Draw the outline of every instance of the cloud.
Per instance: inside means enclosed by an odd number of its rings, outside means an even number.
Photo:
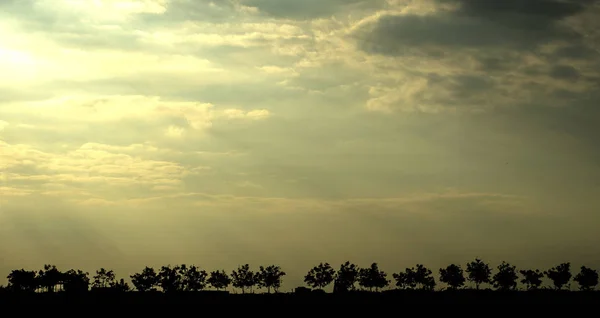
[[[160,15],[164,12],[166,1],[160,0],[129,1],[111,0],[106,0],[91,2],[75,2],[60,0],[32,0],[20,1],[8,0],[0,4],[3,20],[13,28],[36,35],[42,35],[65,44],[75,45],[79,47],[105,47],[114,46],[125,47],[140,46],[139,38],[136,34],[135,29],[123,28],[124,24],[131,21],[132,17],[142,14]]]
[[[242,119],[246,118],[255,120],[259,120],[268,118],[272,115],[271,114],[268,110],[264,109],[260,110],[256,110],[248,111],[248,112],[238,109],[227,109],[223,112],[225,117],[232,119]]]
[[[371,97],[367,102],[367,109],[373,111],[391,112],[395,111],[416,112],[427,112],[434,113],[451,111],[450,112],[465,110],[470,111],[480,111],[488,109],[492,105],[489,101],[492,97],[492,92],[496,92],[497,81],[487,76],[466,75],[442,76],[434,73],[418,75],[407,76],[392,87],[383,85],[371,87],[369,93]],[[495,102],[501,102],[502,98],[496,98]]]
[[[427,15],[383,15],[373,23],[365,25],[355,33],[362,48],[369,52],[391,55],[415,54],[415,49],[434,49],[438,47],[461,48],[484,48],[529,50],[551,41],[564,40],[575,41],[581,38],[581,34],[560,23],[560,19],[581,12],[584,6],[566,6],[570,9],[555,10],[550,8],[562,6],[565,2],[545,1],[530,1],[526,3],[506,0],[494,11],[493,5],[486,5],[491,1],[464,1],[457,11],[442,11]],[[549,11],[538,10],[540,6]]]
[[[166,22],[177,24],[187,21],[198,22],[223,22],[241,18],[244,12],[243,7],[236,5],[234,1],[228,0],[217,1],[211,0],[173,0],[169,1],[164,1],[164,11],[159,14],[152,14],[146,13],[137,18],[147,24],[163,24]]]
[[[515,1],[502,2],[438,0],[434,11],[416,13],[399,11],[374,15],[355,24],[349,30],[349,34],[356,42],[358,48],[369,55],[382,71],[379,82],[370,84],[370,97],[366,104],[366,109],[385,112],[402,111],[422,111],[429,112],[452,111],[484,111],[499,107],[507,107],[533,103],[557,105],[557,101],[548,97],[555,92],[570,94],[592,93],[597,90],[596,71],[588,71],[597,68],[599,59],[589,33],[594,27],[584,17],[590,12],[594,12],[596,1],[562,1],[544,0],[527,2]]]
[[[559,79],[570,81],[576,80],[580,78],[580,74],[578,70],[577,70],[573,67],[569,65],[557,65],[552,68],[550,72],[550,76],[554,78]]]
[[[597,50],[582,44],[576,44],[564,46],[556,50],[552,53],[553,57],[559,58],[563,58],[573,60],[585,60],[600,57],[600,52]]]
[[[439,4],[454,5],[449,9],[440,7],[437,11],[429,14],[385,14],[361,24],[354,33],[360,47],[367,52],[394,56],[418,54],[424,50],[436,55],[436,49],[447,48],[460,49],[473,48],[503,50],[532,50],[551,41],[567,41],[576,44],[583,51],[587,50],[583,43],[584,33],[571,27],[574,23],[566,23],[568,18],[575,18],[597,2],[592,0],[571,1],[539,0],[525,2],[514,0],[498,2],[494,1],[460,0],[438,0]]]
[[[144,96],[101,96],[97,97],[83,96],[64,96],[57,99],[13,104],[5,106],[2,111],[6,113],[41,117],[47,119],[65,121],[73,123],[82,119],[88,122],[106,123],[132,119],[151,121],[170,119],[182,119],[191,129],[204,130],[212,127],[214,119],[224,116],[231,117],[232,113],[241,114],[242,118],[255,119],[263,119],[269,117],[269,111],[264,109],[246,111],[233,109],[218,110],[212,104],[187,101],[163,101],[160,97]]]
[[[2,169],[6,174],[6,182],[13,184],[23,184],[26,190],[44,189],[46,194],[58,194],[55,189],[46,193],[48,187],[58,185],[66,187],[66,191],[73,189],[79,190],[93,188],[98,194],[105,195],[109,193],[117,194],[124,189],[138,193],[145,188],[158,187],[172,187],[173,191],[181,187],[183,178],[188,175],[194,175],[206,168],[192,165],[184,166],[178,163],[163,160],[149,159],[162,151],[154,147],[145,145],[133,145],[122,147],[91,143],[85,144],[75,150],[61,153],[51,153],[37,150],[33,147],[22,145],[13,145],[2,142]]]
[[[376,9],[384,7],[387,1],[381,0],[331,0],[327,1],[309,0],[300,1],[288,0],[241,0],[243,4],[249,6],[258,8],[259,11],[278,18],[288,18],[304,20],[326,17],[343,12],[349,9]]]
[[[501,2],[483,2],[475,0],[437,0],[443,3],[451,3],[459,5],[458,12],[465,15],[474,16],[494,17],[499,19],[512,18],[523,18],[523,20],[519,19],[516,20],[517,24],[524,23],[526,24],[531,23],[551,22],[571,16],[584,10],[586,6],[594,3],[598,0],[571,0],[567,1],[553,0],[533,0],[525,2],[514,0],[509,0]],[[535,21],[525,21],[525,18],[533,19]]]
[[[19,41],[13,34],[20,32],[30,33],[30,38],[36,38],[35,46],[52,43],[75,50],[85,49],[86,53],[96,53],[92,50],[112,51],[147,52],[193,55],[199,50],[199,45],[216,47],[221,46],[247,47],[264,45],[271,41],[297,39],[308,39],[307,35],[297,32],[302,30],[291,23],[265,21],[254,19],[249,8],[230,1],[187,0],[131,2],[113,1],[99,1],[94,4],[71,5],[65,0],[42,0],[38,1],[24,1],[33,5],[5,5],[6,15],[2,26],[8,30],[6,42]],[[23,19],[14,19],[15,16],[23,16]]]
[[[25,196],[29,195],[33,193],[33,191],[26,189],[17,188],[9,187],[0,187],[0,192],[2,195],[4,197]]]
[[[185,132],[185,128],[180,127],[171,125],[171,126],[168,127],[165,132],[165,135],[170,136],[168,137],[178,138],[182,137]]]
[[[375,260],[390,270],[423,261],[433,268],[480,254],[494,260],[531,258],[533,267],[572,257],[576,262],[590,260],[585,254],[596,241],[600,151],[596,148],[600,115],[597,105],[600,74],[598,7],[593,1],[360,0],[120,1],[13,0],[0,2],[0,170],[2,174],[0,224],[1,271],[56,261],[66,268],[82,268],[92,272],[100,262],[125,276],[146,266],[197,262],[208,268],[234,268],[240,262],[281,264],[290,274],[285,284],[302,284],[302,273],[319,261],[342,262],[352,255],[361,266]],[[381,246],[394,246],[400,257]]]

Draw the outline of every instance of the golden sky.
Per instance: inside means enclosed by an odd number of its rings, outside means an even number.
[[[101,267],[113,269],[123,278],[147,266],[193,263],[209,270],[277,264],[287,273],[284,290],[302,284],[302,275],[319,262],[341,263],[349,259],[363,267],[375,262],[391,274],[419,262],[436,269],[452,262],[465,263],[478,255],[496,266],[503,259],[521,267],[549,268],[563,261],[600,267],[600,151],[599,145],[600,7],[595,0],[508,0],[502,1],[450,0],[2,0],[0,8],[0,278],[14,268],[41,268],[44,263],[92,272]]]

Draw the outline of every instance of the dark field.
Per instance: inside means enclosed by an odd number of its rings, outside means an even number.
[[[69,304],[73,303],[90,304],[175,304],[179,303],[196,304],[312,304],[356,304],[367,303],[404,304],[509,304],[600,304],[600,292],[578,292],[543,290],[535,291],[521,291],[505,292],[486,290],[463,290],[459,291],[440,291],[436,292],[418,291],[388,291],[380,293],[354,292],[337,294],[329,293],[314,293],[242,294],[230,294],[226,292],[215,292],[209,291],[194,293],[175,293],[167,294],[156,292],[90,292],[79,294],[61,292],[53,293],[0,293],[0,303],[43,304]]]

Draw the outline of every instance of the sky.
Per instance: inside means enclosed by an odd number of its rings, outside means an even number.
[[[503,259],[521,268],[547,269],[561,262],[571,262],[575,272],[582,264],[600,269],[600,158],[600,107],[600,2],[593,0],[212,0],[2,0],[0,10],[0,284],[12,268],[38,269],[48,262],[62,269],[79,268],[92,273],[102,266],[125,278],[147,266],[194,264],[209,270],[277,264],[286,272],[284,290],[302,285],[302,278],[311,267],[325,261],[337,267],[348,260],[365,267],[376,261],[390,275],[421,262],[436,271],[451,263],[464,264],[478,256],[496,267]]]

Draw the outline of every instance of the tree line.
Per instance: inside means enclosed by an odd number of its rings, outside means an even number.
[[[268,293],[279,291],[286,273],[278,265],[260,266],[257,272],[250,269],[249,264],[245,264],[228,274],[224,269],[208,272],[193,265],[162,266],[158,271],[151,267],[146,267],[140,272],[130,276],[133,288],[123,279],[117,279],[114,271],[101,268],[90,278],[90,273],[72,269],[63,273],[52,265],[46,265],[40,271],[12,270],[8,276],[8,285],[1,288],[8,291],[31,292],[82,292],[104,290],[126,292],[134,289],[141,292],[160,291],[167,293],[172,292],[196,292],[212,288],[218,291],[225,291],[230,286],[244,293],[254,293],[256,289],[262,289]],[[506,262],[501,262],[493,276],[491,266],[479,258],[467,264],[464,270],[460,265],[452,264],[440,269],[438,281],[446,285],[451,290],[466,288],[467,282],[474,284],[477,290],[484,285],[490,285],[497,290],[517,290],[519,275],[527,290],[540,290],[544,277],[549,279],[556,290],[569,289],[571,280],[577,283],[581,291],[593,291],[599,282],[599,272],[583,265],[577,275],[572,276],[570,263],[564,263],[544,271],[530,269],[517,271],[516,267]],[[337,271],[328,263],[321,263],[311,269],[304,277],[304,282],[313,290],[321,290],[334,282],[334,292],[365,290],[378,292],[390,286],[400,290],[417,290],[434,291],[437,284],[432,271],[421,264],[392,274],[393,284],[384,271],[380,270],[376,262],[365,268],[361,268],[349,262],[342,263]]]

